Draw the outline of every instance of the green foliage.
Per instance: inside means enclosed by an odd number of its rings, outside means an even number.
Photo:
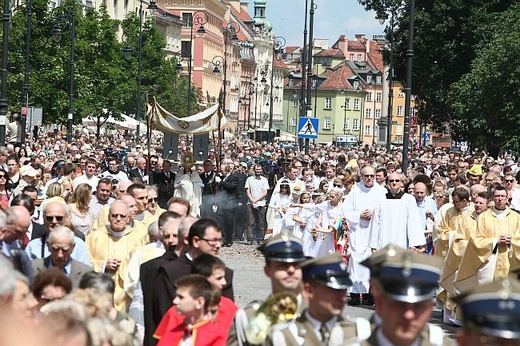
[[[29,104],[44,108],[44,123],[66,123],[69,106],[71,27],[72,11],[74,6],[75,20],[74,123],[80,123],[84,117],[91,117],[98,125],[98,131],[110,115],[116,119],[121,118],[120,113],[135,115],[137,106],[137,71],[139,32],[139,17],[134,13],[130,13],[127,18],[121,22],[111,19],[103,6],[99,11],[81,8],[71,0],[67,0],[59,7],[49,12],[47,0],[32,0],[32,30],[30,44]],[[187,95],[187,86],[179,82],[176,72],[176,60],[166,60],[164,39],[149,19],[142,24],[142,89],[141,116],[144,120],[146,96],[157,95],[159,102],[169,106],[179,114],[186,114],[186,98],[182,99],[181,95]],[[14,12],[10,23],[9,44],[8,98],[9,110],[19,112],[23,101],[23,89],[27,27],[27,8],[25,4]],[[57,26],[64,32],[60,43],[55,43],[52,37],[52,30]],[[127,60],[122,53],[127,45],[131,48],[132,54]],[[195,95],[192,104],[192,112],[199,111]],[[197,95],[194,88],[192,94]]]
[[[508,99],[512,95],[497,98],[488,93],[487,85],[468,75],[479,74],[490,73],[496,75],[496,80],[509,81],[513,75],[511,69],[516,64],[507,57],[508,62],[494,68],[484,65],[480,71],[473,71],[482,64],[492,63],[490,61],[483,62],[482,51],[501,43],[494,39],[497,35],[497,26],[504,25],[500,33],[504,42],[517,40],[514,26],[503,18],[510,11],[518,12],[518,6],[511,7],[517,2],[513,0],[434,0],[422,1],[416,0],[414,53],[412,93],[417,96],[419,118],[422,123],[430,123],[438,130],[446,130],[442,127],[448,123],[455,137],[468,140],[481,147],[485,141],[502,136],[504,132],[496,127],[501,123],[496,121],[493,127],[486,127],[484,119],[492,114],[478,109],[484,105],[494,105],[494,110],[515,108]],[[395,70],[398,80],[404,83],[406,67],[406,53],[408,41],[409,5],[411,1],[375,0],[357,0],[367,9],[387,8],[393,4],[399,4],[396,11],[395,42],[394,46],[395,62]],[[489,147],[504,146],[506,142],[493,139],[494,143],[490,143]],[[462,101],[453,95],[461,95],[464,89],[466,99]],[[512,41],[508,48],[517,49],[515,45]],[[461,112],[466,108],[471,108],[473,112]],[[506,57],[494,55],[500,61]],[[481,76],[487,82],[493,78]],[[490,50],[483,55],[491,54]],[[508,121],[503,125],[510,126]],[[495,54],[499,53],[495,46]]]

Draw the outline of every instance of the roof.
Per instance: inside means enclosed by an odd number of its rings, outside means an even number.
[[[163,12],[169,15],[176,17],[181,18],[181,14],[179,10],[175,10],[169,9],[163,5],[157,4],[158,8]]]
[[[285,63],[285,62],[281,56],[279,57],[273,52],[274,63],[274,67],[280,68],[283,69],[289,69],[289,68]]]
[[[351,84],[348,82],[348,78],[355,74],[347,64],[343,63],[332,69],[328,69],[325,73],[327,75],[327,79],[321,83],[317,90],[351,90],[352,88]]]
[[[286,54],[290,54],[302,48],[298,46],[287,46],[285,49]]]
[[[365,51],[365,46],[362,42],[351,40],[349,40],[348,43],[348,50],[351,51]]]
[[[243,10],[238,11],[234,6],[229,6],[229,8],[233,16],[239,20],[246,22],[249,22],[253,21],[253,18],[249,15],[247,11],[241,11]]]
[[[332,48],[334,49],[324,49],[313,56],[318,57],[336,57],[340,58],[344,57],[344,56],[343,52],[339,49]]]
[[[371,66],[380,71],[383,71],[384,69],[383,54],[382,56],[381,50],[377,42],[371,40],[369,41],[368,41],[370,45],[370,54],[368,54],[368,59]]]

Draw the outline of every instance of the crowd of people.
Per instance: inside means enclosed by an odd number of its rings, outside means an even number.
[[[438,326],[428,325],[434,299],[442,306],[445,323],[463,326],[456,337],[461,346],[520,340],[515,321],[520,317],[520,285],[515,281],[520,261],[520,189],[516,188],[520,165],[509,153],[495,159],[483,152],[463,153],[437,148],[412,149],[407,174],[401,173],[402,156],[399,149],[387,150],[375,147],[343,148],[311,145],[307,155],[294,144],[229,141],[218,150],[209,149],[206,159],[196,163],[186,140],[179,141],[179,160],[164,159],[158,139],[135,145],[117,133],[97,142],[84,131],[77,133],[72,144],[61,140],[58,134],[45,135],[29,147],[12,144],[0,148],[0,303],[1,317],[10,332],[0,333],[0,344],[28,343],[67,345],[409,345],[447,345],[453,343]],[[252,303],[240,310],[234,302],[233,272],[219,257],[220,248],[239,244],[256,247],[265,257],[264,271],[273,293],[262,303]],[[342,316],[345,304],[376,306],[372,320]]]

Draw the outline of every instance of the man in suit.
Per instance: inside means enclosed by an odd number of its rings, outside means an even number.
[[[210,159],[203,161],[203,167],[204,171],[199,174],[200,177],[204,186],[202,190],[202,203],[200,208],[201,218],[217,218],[216,214],[217,208],[216,210],[215,198],[215,194],[217,189],[217,185],[220,180],[216,173],[213,169],[213,163]]]
[[[347,301],[347,289],[352,286],[352,282],[347,271],[347,267],[343,262],[340,253],[336,253],[306,261],[301,264],[304,294],[309,298],[309,306],[295,319],[288,323],[276,324],[270,331],[264,345],[276,345],[280,344],[279,340],[285,340],[285,345],[329,345],[329,341],[339,345],[353,344],[365,340],[370,334],[370,323],[362,318],[351,319],[342,317],[342,311]]]
[[[239,177],[235,171],[235,166],[232,162],[223,166],[225,175],[220,182],[218,186],[219,190],[217,194],[217,203],[219,206],[217,213],[219,223],[222,225],[224,236],[224,247],[229,247],[232,245],[234,236],[234,219],[236,210],[238,206],[238,199],[237,192],[239,181]]]
[[[431,314],[433,297],[435,297],[443,264],[442,258],[411,251],[389,244],[360,263],[370,268],[371,274],[371,288],[376,306],[376,314],[373,319],[374,323],[373,330],[369,338],[360,344],[365,346],[386,345],[419,345],[423,346],[438,345],[451,345],[452,341],[445,336],[441,327],[428,324]]]
[[[63,271],[71,280],[73,284],[73,287],[78,287],[82,276],[88,272],[93,271],[93,268],[71,258],[71,254],[75,244],[75,240],[74,233],[69,228],[62,226],[58,226],[50,233],[47,239],[47,246],[51,255],[43,259],[35,259],[31,261],[34,270],[36,274],[49,268],[56,267]]]
[[[131,180],[135,178],[137,178],[141,180],[145,184],[149,183],[149,179],[147,171],[147,158],[143,156],[142,156],[137,159],[137,167],[134,169],[130,170],[129,174],[128,175]]]
[[[172,197],[174,192],[175,173],[171,172],[171,162],[168,160],[164,160],[163,163],[162,170],[154,173],[153,178],[154,184],[157,185],[159,192],[158,199],[159,197],[158,203],[161,208],[166,209],[168,200]]]
[[[203,253],[210,254],[217,257],[222,245],[222,233],[218,223],[214,219],[203,218],[195,222],[190,228],[188,236],[188,247],[187,251],[177,259],[167,263],[159,267],[157,280],[155,284],[154,296],[153,313],[155,318],[160,320],[171,306],[176,293],[175,280],[191,273],[191,261]],[[225,274],[227,284],[222,291],[222,295],[234,301],[232,279],[233,281],[233,271],[226,267]]]
[[[166,251],[163,255],[143,263],[140,267],[139,277],[143,298],[143,314],[145,330],[144,346],[150,346],[155,345],[157,340],[153,338],[153,334],[159,323],[162,316],[154,316],[152,308],[154,301],[155,287],[157,279],[159,267],[165,264],[175,260],[179,257],[178,252],[181,246],[177,246],[179,241],[183,242],[188,235],[189,229],[196,219],[192,217],[183,218],[180,214],[170,211],[165,211],[159,218],[158,222],[160,238]],[[176,223],[179,228],[169,227],[169,230],[165,230],[164,226],[168,224],[172,225],[172,223]],[[132,313],[132,306],[129,311]]]

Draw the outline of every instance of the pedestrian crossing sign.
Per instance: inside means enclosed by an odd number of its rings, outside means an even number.
[[[318,118],[314,118],[300,117],[299,119],[298,126],[298,130],[297,137],[299,138],[303,138],[314,139],[318,138],[319,119]]]

